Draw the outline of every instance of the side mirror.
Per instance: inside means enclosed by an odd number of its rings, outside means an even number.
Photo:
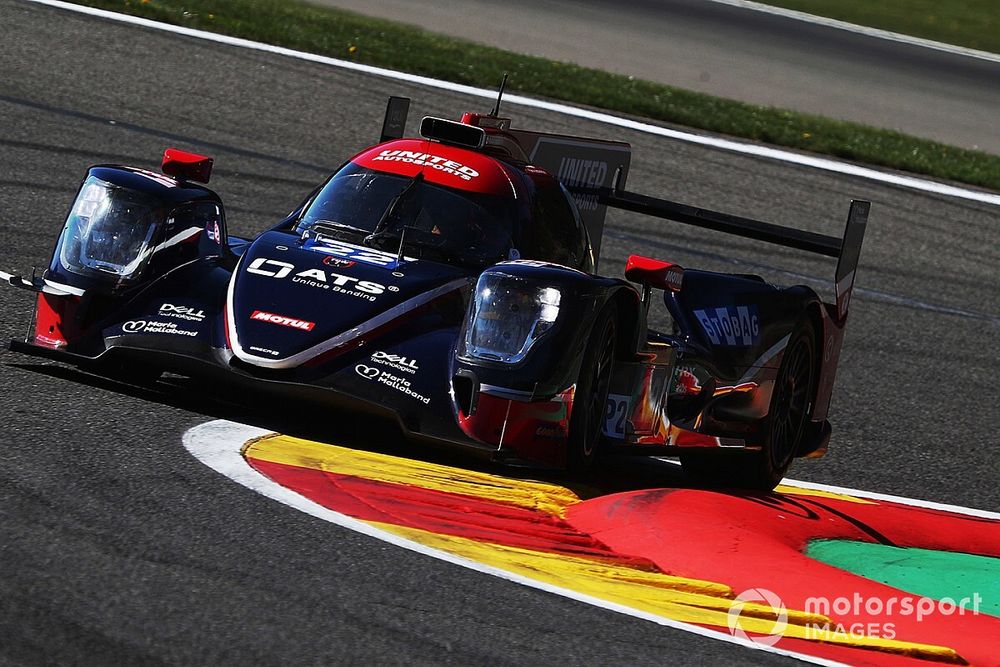
[[[167,148],[164,153],[161,168],[163,173],[179,180],[189,180],[207,184],[210,178],[214,160],[210,157],[188,152],[173,148]]]

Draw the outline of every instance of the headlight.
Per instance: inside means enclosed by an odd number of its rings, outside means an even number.
[[[511,363],[516,363],[522,360],[530,350],[535,341],[551,329],[558,318],[561,294],[557,288],[536,285],[523,280],[500,274],[483,274],[478,280],[473,306],[466,329],[465,344],[465,354],[478,359]]]
[[[113,280],[126,280],[138,274],[152,252],[151,246],[163,215],[156,207],[157,202],[147,195],[106,182],[90,175],[82,187],[64,228],[59,257],[61,266],[76,274]]]

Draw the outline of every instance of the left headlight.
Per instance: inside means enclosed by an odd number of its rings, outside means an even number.
[[[473,304],[466,327],[463,356],[484,360],[514,364],[520,362],[528,353],[535,342],[553,327],[559,315],[561,294],[555,287],[537,285],[524,280],[501,274],[488,273],[482,275],[478,280]]]
[[[68,217],[62,236],[58,261],[64,269],[79,275],[117,281],[126,281],[137,276],[153,252],[153,246],[161,224],[163,215],[162,205],[146,194],[110,183],[90,175],[84,183]]]

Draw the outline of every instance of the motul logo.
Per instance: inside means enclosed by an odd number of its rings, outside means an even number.
[[[291,327],[305,331],[311,331],[315,326],[315,322],[300,320],[263,311],[255,310],[251,316],[251,320],[268,322],[274,324]]]

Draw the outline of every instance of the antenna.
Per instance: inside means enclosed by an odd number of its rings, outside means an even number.
[[[508,73],[504,72],[499,88],[496,104],[490,114],[491,117],[498,117],[502,98],[508,78]]]

